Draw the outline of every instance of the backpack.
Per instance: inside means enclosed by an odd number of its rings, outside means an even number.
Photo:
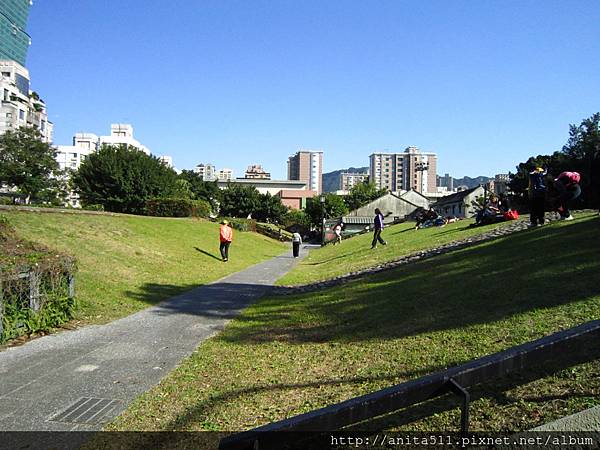
[[[544,180],[544,174],[540,172],[534,172],[536,173],[532,173],[529,175],[530,181],[530,189],[534,192],[541,192],[546,191],[546,188]]]

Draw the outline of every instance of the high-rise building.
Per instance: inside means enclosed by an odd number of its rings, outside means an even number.
[[[246,171],[244,178],[249,179],[271,179],[271,174],[265,171],[260,164],[249,165]]]
[[[20,64],[12,60],[0,60],[0,94],[1,98],[0,111],[0,135],[9,130],[15,130],[23,126],[35,127],[41,132],[43,142],[52,142],[53,124],[48,121],[46,106],[43,100],[39,98],[38,94],[30,90],[30,82],[28,70]]]
[[[28,48],[31,42],[30,36],[25,32],[29,13],[29,9],[32,3],[31,0],[2,0],[0,3],[0,60],[10,60],[18,62],[21,66],[25,66]]]
[[[454,181],[453,177],[446,173],[442,178],[442,176],[438,176],[438,181],[437,186],[439,187],[443,187],[447,188],[448,191],[453,191],[454,189]]]
[[[294,155],[288,158],[288,180],[298,180],[307,183],[308,189],[317,192],[319,195],[322,191],[323,151],[301,150]]]
[[[370,167],[369,178],[379,190],[383,188],[393,192],[406,191],[413,189],[420,193],[436,192],[436,182],[437,154],[422,152],[416,147],[409,147],[402,153],[374,153],[370,155]]]
[[[349,191],[358,184],[363,183],[369,180],[369,173],[360,173],[342,172],[340,175],[340,184],[339,189],[343,191]]]

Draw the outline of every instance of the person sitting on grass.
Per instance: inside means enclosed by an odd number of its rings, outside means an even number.
[[[427,211],[423,211],[417,218],[417,222],[415,227],[415,231],[421,228],[427,228],[433,226],[442,226],[446,224],[445,219],[440,216],[432,207]]]
[[[499,222],[505,220],[501,208],[498,197],[494,195],[490,195],[489,200],[485,204],[483,208],[477,213],[475,225],[485,225],[494,223]]]

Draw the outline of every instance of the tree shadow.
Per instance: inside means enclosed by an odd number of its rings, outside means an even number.
[[[213,258],[219,261],[223,261],[221,260],[223,259],[215,255],[197,247],[194,247],[194,249],[201,253],[205,255]]]
[[[512,396],[509,391],[546,377],[557,377],[561,372],[574,366],[594,360],[598,357],[598,346],[594,339],[588,338],[573,348],[572,352],[555,356],[551,361],[546,361],[519,372],[515,372],[503,377],[492,377],[479,384],[468,389],[471,404],[470,411],[471,415],[480,408],[484,408],[486,413],[492,407],[489,403],[479,407],[476,402],[481,399],[491,399],[492,404],[501,408],[526,402],[531,403],[542,403],[562,399],[567,400],[579,397],[594,397],[596,388],[592,386],[585,387],[586,392],[576,393],[544,395]],[[347,427],[344,431],[376,431],[398,429],[415,422],[449,410],[461,408],[461,399],[454,395],[448,394],[406,408]],[[506,431],[515,433],[515,429],[488,429],[484,431],[502,432]],[[458,418],[455,427],[456,432],[460,431],[460,418]],[[533,423],[527,426],[528,429],[541,424]]]

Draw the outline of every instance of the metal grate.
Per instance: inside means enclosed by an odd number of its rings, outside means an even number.
[[[113,418],[115,411],[121,404],[120,400],[82,397],[64,411],[49,419],[49,421],[66,423],[81,424],[99,424],[107,421]]]

